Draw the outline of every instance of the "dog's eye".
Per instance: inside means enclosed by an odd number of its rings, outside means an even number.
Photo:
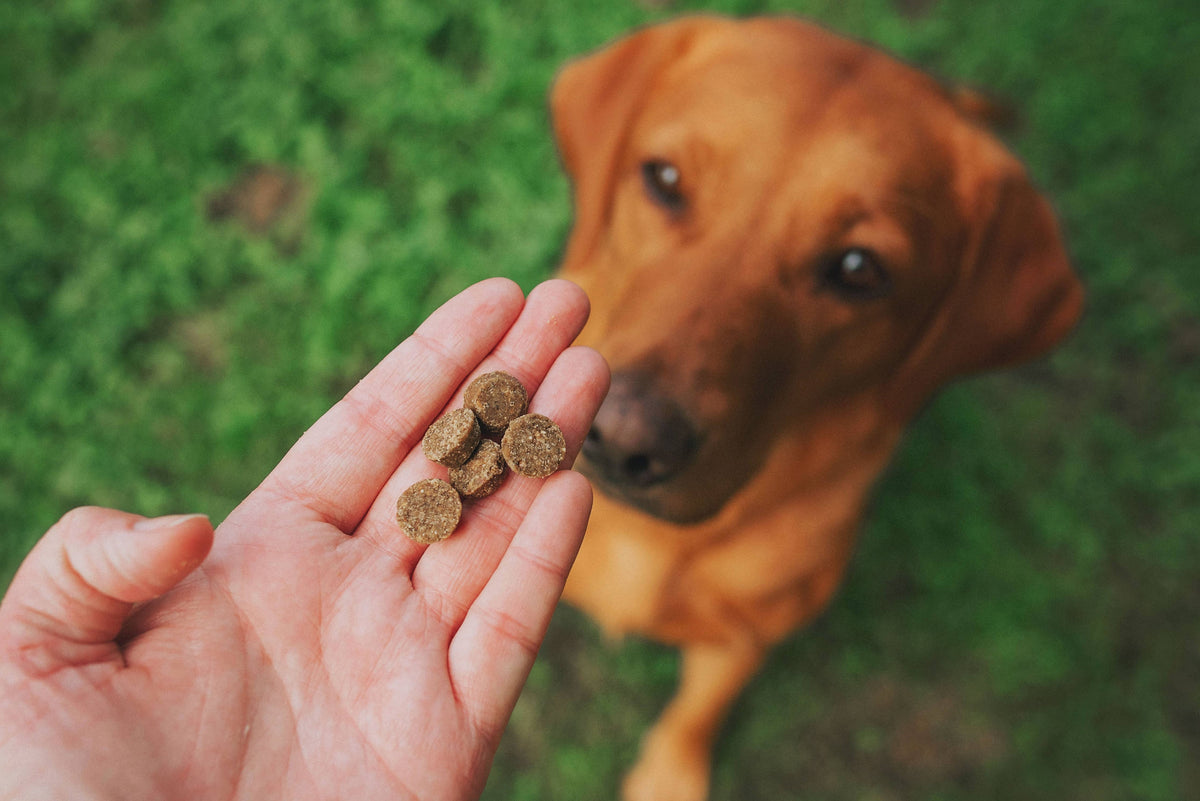
[[[853,248],[828,258],[823,268],[821,278],[822,285],[838,294],[842,299],[854,301],[874,299],[887,294],[891,287],[891,281],[877,256],[869,250],[861,248]]]
[[[669,162],[660,160],[652,160],[642,164],[642,177],[647,193],[654,202],[673,212],[682,211],[686,203],[682,190],[682,178],[679,168]]]

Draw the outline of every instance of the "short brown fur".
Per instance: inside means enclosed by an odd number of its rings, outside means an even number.
[[[565,596],[612,634],[637,633],[684,649],[680,690],[649,734],[623,792],[629,801],[697,801],[706,797],[711,746],[724,714],[771,646],[821,612],[842,579],[868,492],[912,418],[941,384],[964,373],[1014,364],[1045,352],[1069,331],[1082,311],[1082,288],[1070,268],[1054,216],[1017,161],[931,78],[868,47],[792,19],[728,20],[703,16],[649,28],[565,67],[556,83],[551,101],[560,150],[575,191],[575,221],[561,272],[588,290],[593,314],[580,342],[600,349],[620,378],[669,398],[696,430],[694,450],[671,478],[638,486],[612,482],[584,456],[580,465],[602,489]],[[892,286],[885,297],[849,303],[821,285],[820,264],[849,247],[869,248],[887,265]],[[642,170],[653,159],[677,166],[686,206],[668,210],[647,195]]]

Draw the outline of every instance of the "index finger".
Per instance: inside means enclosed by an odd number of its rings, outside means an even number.
[[[294,445],[256,491],[303,504],[322,519],[345,532],[353,531],[404,456],[416,445],[427,427],[470,371],[492,350],[518,317],[525,299],[517,283],[498,277],[474,284],[444,304],[324,415]]]

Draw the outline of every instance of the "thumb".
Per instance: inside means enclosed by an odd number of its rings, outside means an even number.
[[[151,519],[115,510],[84,506],[67,513],[35,546],[17,572],[0,606],[0,649],[17,653],[35,670],[42,671],[120,658],[114,641],[134,604],[154,599],[171,589],[202,562],[212,545],[213,528],[204,515],[178,515]]]

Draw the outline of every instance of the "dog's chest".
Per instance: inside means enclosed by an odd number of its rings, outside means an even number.
[[[651,634],[665,592],[678,570],[680,560],[677,552],[651,540],[628,536],[618,530],[607,529],[594,518],[563,595],[567,601],[580,608],[595,620],[609,637],[618,638],[631,633]]]
[[[565,599],[590,615],[611,638],[636,633],[667,642],[727,639],[750,631],[771,639],[790,628],[793,619],[811,616],[813,586],[824,587],[843,571],[851,549],[856,512],[847,504],[783,507],[753,524],[705,531],[683,530],[651,522],[598,495],[587,535],[566,588]]]

